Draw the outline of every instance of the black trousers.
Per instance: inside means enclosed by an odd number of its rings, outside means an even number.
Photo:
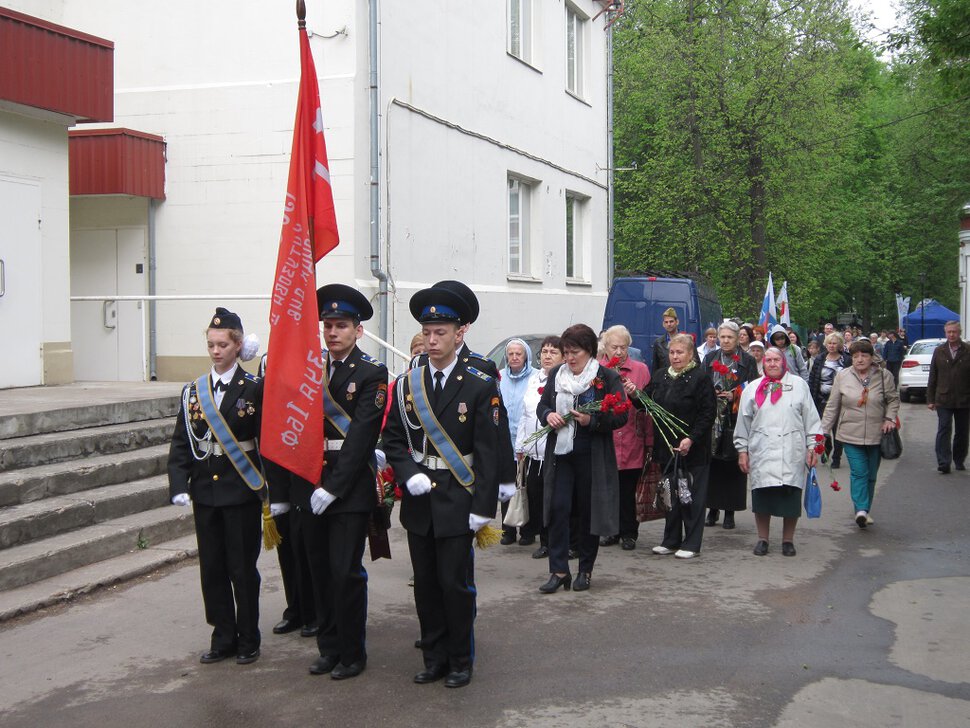
[[[548,533],[543,523],[543,511],[544,507],[543,496],[543,461],[527,457],[526,482],[526,490],[529,512],[529,520],[521,529],[521,535],[527,537],[539,536],[540,545],[547,546]]]
[[[938,465],[949,466],[952,461],[959,464],[963,464],[967,458],[970,441],[970,408],[948,408],[937,406],[938,426],[935,448]]]
[[[259,597],[260,577],[257,566],[262,534],[261,503],[255,499],[245,504],[215,507],[194,503],[193,510],[199,553],[201,584],[206,620],[212,626],[211,649],[225,651],[236,649],[242,653],[252,652],[260,646],[259,615]]]
[[[554,486],[551,501],[548,529],[550,573],[569,573],[568,554],[570,543],[570,518],[574,504],[574,495],[579,524],[578,528],[579,572],[592,572],[599,546],[599,538],[590,532],[592,480],[592,458],[589,450],[556,456]]]
[[[898,389],[899,375],[901,367],[902,361],[899,361],[886,362],[886,366],[887,370],[893,375],[895,383]]]
[[[619,535],[621,539],[626,538],[637,540],[640,525],[636,518],[636,491],[641,469],[622,469],[618,471],[619,489]]]
[[[295,620],[302,625],[307,626],[315,624],[316,620],[312,582],[305,547],[302,541],[300,528],[291,528],[291,522],[296,520],[295,512],[291,511],[274,518],[282,541],[281,545],[276,549],[284,590],[286,605],[282,617],[286,620]]]
[[[675,493],[671,510],[666,514],[663,540],[661,545],[672,550],[680,549],[693,552],[700,552],[705,522],[705,511],[710,467],[708,462],[700,466],[690,467],[689,471],[693,479],[690,489],[692,502],[686,506],[679,503]]]
[[[474,660],[474,634],[473,625],[477,610],[474,571],[473,534],[444,538],[435,538],[433,533],[422,535],[408,531],[408,544],[414,575],[414,599],[419,620],[424,663],[427,669],[446,667],[453,671],[471,670]]]
[[[304,544],[313,586],[315,610],[318,626],[317,645],[321,656],[338,656],[345,666],[366,659],[367,574],[362,561],[365,545],[369,513],[344,513],[315,515],[307,509],[298,506],[295,510],[297,518],[294,524],[300,532],[297,536]]]

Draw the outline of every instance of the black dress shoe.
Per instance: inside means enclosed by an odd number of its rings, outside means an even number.
[[[242,665],[250,664],[256,661],[260,655],[260,650],[257,646],[254,650],[246,652],[241,652],[237,655],[236,662],[237,664]]]
[[[518,541],[518,544],[522,546],[527,546],[535,544],[535,536],[521,536]]]
[[[549,551],[547,546],[542,545],[532,553],[532,559],[541,559],[549,557]]]
[[[600,547],[607,547],[615,545],[620,542],[620,537],[617,535],[606,537],[602,537],[600,540]]]
[[[938,467],[938,471],[943,474],[948,474],[952,471],[949,465],[939,465]]]
[[[319,656],[316,661],[310,666],[309,670],[310,674],[319,675],[330,673],[340,662],[339,657],[335,655]]]
[[[271,629],[274,634],[284,634],[292,632],[301,627],[297,620],[284,618]]]
[[[964,471],[966,470],[966,466],[964,462],[958,462],[954,464],[954,466],[957,471]]]
[[[560,576],[554,573],[553,573],[545,584],[539,587],[539,591],[542,593],[554,593],[561,586],[567,591],[571,590],[572,578],[571,574],[567,574]]]
[[[709,510],[707,518],[704,524],[708,527],[712,527],[716,524],[718,519],[719,513],[718,509],[713,509],[713,508]]]
[[[461,671],[453,671],[448,674],[445,680],[445,687],[450,688],[458,688],[463,687],[469,684],[471,680],[471,669]]]
[[[216,663],[236,655],[236,649],[232,648],[230,649],[213,649],[208,651],[201,655],[200,659],[200,663],[205,664],[209,664]]]
[[[339,662],[332,670],[330,674],[332,680],[341,680],[355,677],[361,674],[364,670],[366,666],[366,658],[353,663],[349,665],[345,665]]]
[[[315,624],[308,624],[310,625],[305,625],[301,628],[300,633],[301,637],[308,638],[317,636],[320,630],[319,625]]]
[[[622,550],[630,551],[635,550],[636,546],[636,540],[630,537],[626,537],[621,539],[621,546]]]
[[[417,684],[427,684],[440,680],[450,673],[447,666],[435,666],[424,670],[416,674],[412,680]]]
[[[587,572],[580,572],[577,577],[573,587],[573,591],[585,591],[590,589],[591,574]]]
[[[792,557],[796,556],[796,550],[792,542],[782,542],[782,552],[783,556]]]
[[[504,531],[501,537],[500,542],[501,545],[510,545],[516,543],[516,536],[514,531]]]
[[[769,548],[768,541],[764,540],[759,540],[753,550],[754,555],[761,556],[765,556],[768,552]]]
[[[730,530],[735,528],[735,518],[733,512],[725,512],[722,526],[724,530],[725,529]]]

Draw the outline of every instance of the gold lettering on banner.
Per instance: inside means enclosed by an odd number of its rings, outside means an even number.
[[[286,423],[288,427],[281,434],[281,441],[288,446],[293,447],[299,443],[300,437],[305,428],[309,415],[309,407],[320,393],[323,379],[323,359],[318,352],[311,351],[307,353],[303,377],[304,381],[300,383],[298,390],[300,397],[297,402],[291,401],[287,402],[285,409],[292,413],[287,416]]]

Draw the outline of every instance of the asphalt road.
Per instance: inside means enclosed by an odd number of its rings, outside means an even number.
[[[701,558],[686,562],[650,555],[649,548],[659,542],[661,523],[643,524],[638,550],[601,549],[590,592],[540,595],[536,588],[546,579],[546,563],[530,559],[531,547],[498,546],[478,554],[477,660],[472,685],[458,691],[410,682],[422,662],[412,643],[419,632],[407,581],[411,570],[401,528],[392,533],[393,560],[370,564],[369,664],[362,677],[340,682],[306,673],[316,654],[312,640],[269,633],[282,612],[282,592],[273,552],[261,556],[263,648],[259,662],[245,667],[230,661],[203,667],[197,657],[207,646],[196,562],[5,625],[0,632],[0,722],[4,726],[273,726],[624,726],[970,726],[970,566],[968,562],[970,473],[937,474],[932,446],[936,419],[920,404],[903,405],[905,451],[902,460],[883,464],[872,514],[877,523],[863,532],[853,524],[847,466],[835,472],[846,488],[836,494],[823,483],[823,518],[799,523],[796,558],[781,557],[778,522],[768,557],[753,556],[754,526],[750,512],[739,513],[737,530],[708,529]]]

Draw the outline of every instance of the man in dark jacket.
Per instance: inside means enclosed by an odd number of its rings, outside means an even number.
[[[662,325],[666,333],[657,337],[652,346],[652,355],[650,365],[651,376],[656,377],[662,374],[669,366],[668,345],[671,338],[679,333],[679,319],[676,311],[673,307],[669,307],[662,313]],[[694,360],[701,363],[695,348]]]
[[[884,344],[883,351],[883,357],[886,362],[887,370],[891,372],[898,388],[899,373],[906,349],[906,345],[897,335],[896,331],[890,331],[888,335],[890,339]]]
[[[950,473],[951,459],[957,470],[966,470],[965,462],[970,444],[970,345],[961,340],[961,324],[955,320],[946,323],[944,329],[946,341],[938,346],[932,355],[926,397],[928,409],[938,412],[938,428],[935,446],[939,472],[945,474]]]

